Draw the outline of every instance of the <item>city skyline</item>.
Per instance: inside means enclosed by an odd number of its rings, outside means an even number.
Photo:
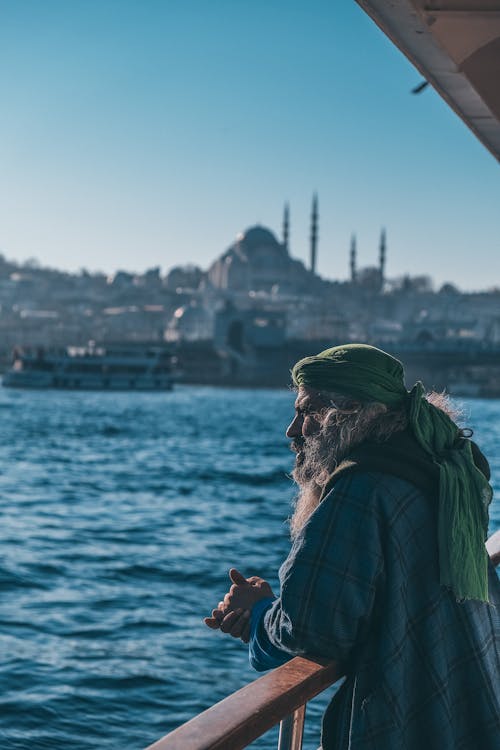
[[[0,127],[0,253],[19,263],[33,256],[43,265],[76,272],[80,268],[108,273],[118,269],[142,272],[158,264],[163,270],[189,262],[205,268],[231,244],[238,233],[258,223],[269,228],[280,238],[284,202],[290,205],[290,254],[308,265],[311,200],[315,191],[319,198],[318,273],[327,278],[348,279],[350,236],[356,233],[359,266],[376,265],[380,230],[388,229],[387,277],[430,274],[438,286],[448,280],[464,290],[485,289],[500,285],[500,261],[497,210],[498,164],[430,87],[417,97],[410,93],[422,78],[353,1],[335,9],[327,2],[291,2],[285,12],[278,2],[237,5],[220,1],[209,7],[199,1],[163,3],[130,1],[18,3],[5,0],[0,5],[0,100],[4,114]]]

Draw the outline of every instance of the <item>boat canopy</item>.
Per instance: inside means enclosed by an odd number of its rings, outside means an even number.
[[[500,161],[500,0],[403,0],[357,0],[358,4],[364,9],[391,40],[408,58],[493,155]]]

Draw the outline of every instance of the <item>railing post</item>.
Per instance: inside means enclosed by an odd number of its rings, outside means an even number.
[[[278,743],[278,750],[301,750],[302,746],[306,704],[305,703],[280,722],[280,729]]]

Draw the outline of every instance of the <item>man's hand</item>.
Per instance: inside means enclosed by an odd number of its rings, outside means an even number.
[[[220,623],[220,630],[236,638],[240,638],[244,643],[248,643],[250,638],[250,624],[251,610],[247,610],[237,609],[230,612],[224,616]]]
[[[228,574],[232,582],[232,586],[224,598],[212,612],[212,616],[204,619],[205,624],[212,629],[217,629],[248,642],[250,630],[250,613],[254,604],[261,599],[274,596],[270,586],[264,579],[254,576],[247,579],[236,569],[231,569]]]

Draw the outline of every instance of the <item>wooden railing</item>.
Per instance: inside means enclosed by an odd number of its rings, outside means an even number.
[[[213,706],[149,746],[146,750],[240,750],[281,721],[278,750],[301,750],[302,738],[306,703],[343,676],[337,664],[326,660],[295,657],[291,661],[249,684]]]

